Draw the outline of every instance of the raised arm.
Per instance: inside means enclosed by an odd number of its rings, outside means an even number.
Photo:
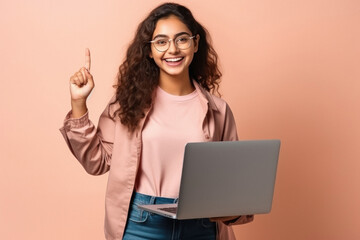
[[[94,87],[94,83],[92,75],[90,73],[90,68],[91,62],[89,49],[86,49],[85,54],[85,67],[83,67],[70,78],[70,89],[72,110],[67,115],[64,122],[64,126],[60,130],[70,150],[89,174],[95,175],[99,175],[107,172],[110,168],[115,129],[115,122],[110,115],[110,105],[107,106],[100,118],[97,129],[89,119],[86,101],[87,98]]]

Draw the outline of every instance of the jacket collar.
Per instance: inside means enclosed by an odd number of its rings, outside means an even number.
[[[201,99],[203,103],[208,104],[211,109],[215,111],[219,111],[217,106],[214,100],[212,95],[198,84],[194,79],[193,82],[193,83],[195,87],[197,92],[199,93],[200,99]]]

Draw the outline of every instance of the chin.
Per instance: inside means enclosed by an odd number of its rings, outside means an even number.
[[[183,71],[164,71],[165,74],[169,76],[175,77],[179,77],[184,75],[188,73],[186,71],[186,73]]]
[[[167,67],[162,68],[161,71],[166,74],[169,75],[173,75],[175,76],[185,74],[183,73],[187,72],[182,66],[170,68],[166,66]]]

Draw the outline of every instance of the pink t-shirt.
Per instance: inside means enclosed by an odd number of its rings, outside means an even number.
[[[202,130],[202,107],[196,90],[188,95],[181,96],[171,95],[158,87],[152,110],[143,130],[142,137],[143,146],[140,166],[135,188],[137,192],[149,195],[173,198],[177,198],[178,196],[183,160],[184,150],[186,143],[204,141]]]

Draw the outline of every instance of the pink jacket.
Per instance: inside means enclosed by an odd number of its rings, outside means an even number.
[[[78,119],[74,119],[70,118],[71,112],[67,115],[63,126],[60,130],[68,146],[73,154],[78,160],[89,174],[94,175],[100,175],[109,172],[105,203],[105,236],[107,240],[122,240],[130,202],[133,191],[140,160],[142,146],[141,133],[149,110],[141,121],[138,128],[131,134],[127,129],[127,127],[121,124],[118,118],[114,119],[111,118],[113,112],[118,108],[117,104],[111,105],[109,104],[100,117],[97,129],[88,117],[88,113]],[[204,118],[203,125],[204,141],[229,141],[238,139],[234,117],[229,107],[224,100],[210,94],[194,82],[196,89],[198,92],[203,108],[203,114]],[[218,222],[218,239],[235,239],[231,227],[226,226],[223,222]],[[254,219],[241,216],[236,221],[226,225],[240,224],[247,223]]]

